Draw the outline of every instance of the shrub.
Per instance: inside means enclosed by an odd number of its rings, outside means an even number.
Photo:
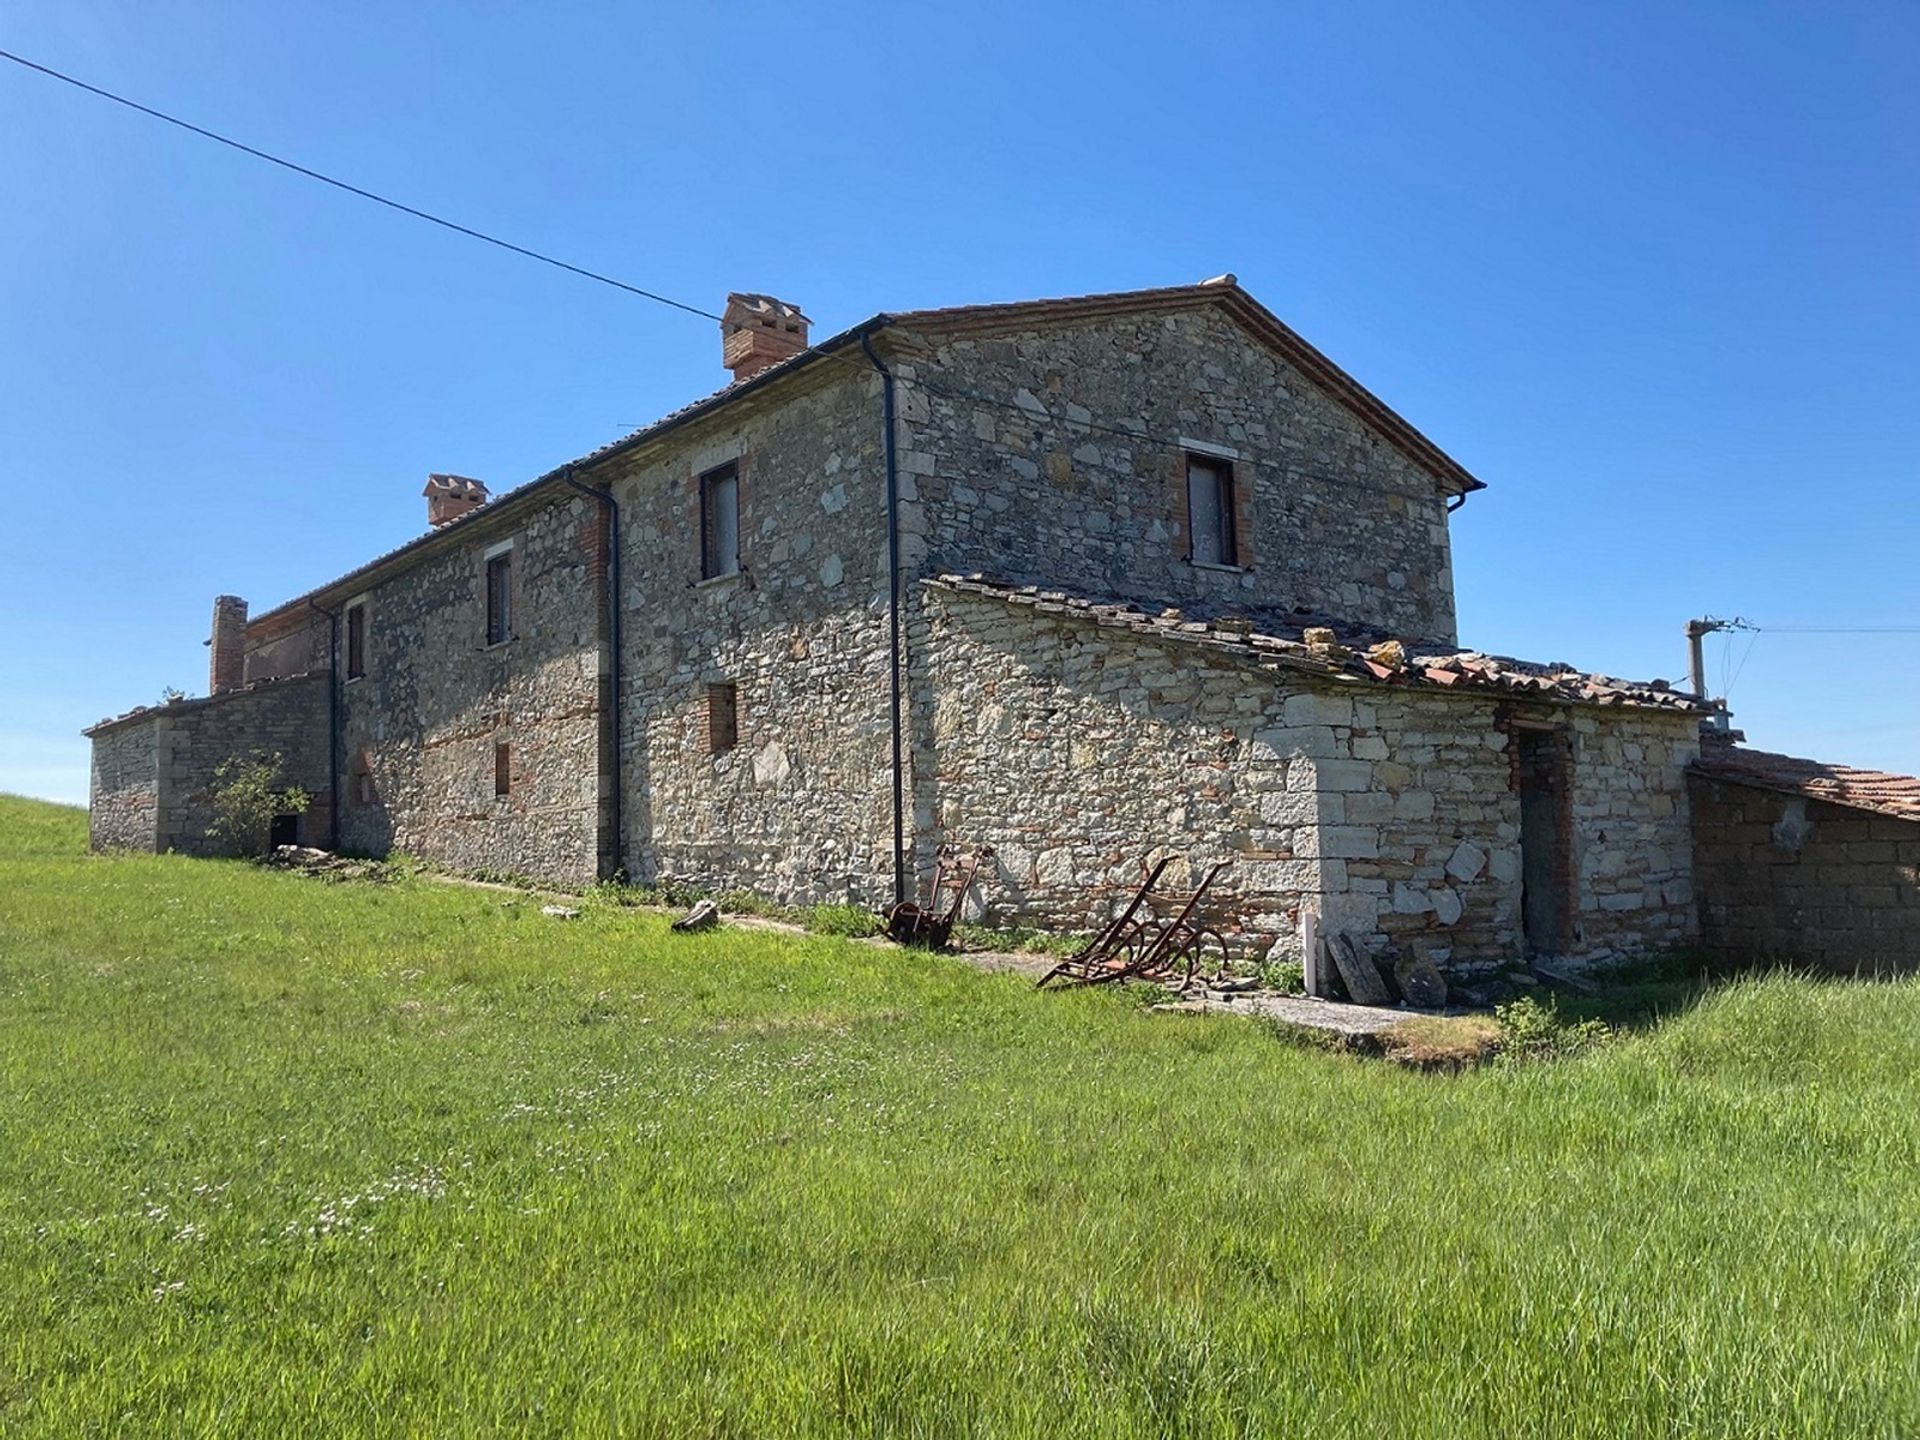
[[[266,854],[273,820],[280,815],[305,813],[312,799],[302,788],[281,786],[281,755],[256,752],[249,758],[232,757],[218,765],[213,772],[212,802],[216,817],[207,830],[210,836],[221,841],[234,855],[257,856]]]
[[[1260,980],[1267,988],[1286,994],[1305,994],[1304,965],[1297,961],[1276,961],[1263,964],[1258,973]]]
[[[1570,1024],[1562,1018],[1554,1002],[1529,995],[1495,1008],[1500,1036],[1499,1046],[1502,1057],[1517,1060],[1543,1060],[1570,1057],[1590,1049],[1611,1036],[1609,1026],[1596,1018]]]

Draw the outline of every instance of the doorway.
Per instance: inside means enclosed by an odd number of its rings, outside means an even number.
[[[292,813],[282,813],[274,816],[271,820],[268,841],[270,848],[299,845],[300,815]]]
[[[1520,801],[1521,905],[1525,948],[1529,955],[1557,955],[1572,949],[1573,883],[1571,785],[1572,756],[1570,734],[1559,728],[1516,727],[1513,733],[1515,746],[1515,784]]]

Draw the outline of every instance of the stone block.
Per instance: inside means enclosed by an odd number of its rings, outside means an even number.
[[[1454,850],[1445,867],[1447,874],[1459,882],[1470,882],[1478,878],[1487,863],[1488,853],[1470,841],[1463,840]]]
[[[1353,702],[1349,697],[1314,691],[1304,691],[1286,696],[1281,708],[1282,718],[1287,726],[1350,726],[1353,722]]]
[[[1372,788],[1375,767],[1367,762],[1335,759],[1318,761],[1312,766],[1316,788],[1332,793],[1365,791]]]

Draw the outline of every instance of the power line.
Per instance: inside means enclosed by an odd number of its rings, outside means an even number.
[[[1891,625],[1887,626],[1833,627],[1786,626],[1765,625],[1756,628],[1766,633],[1779,634],[1850,635],[1920,634],[1920,626]]]
[[[94,85],[14,53],[0,49],[0,57],[91,94],[342,191],[493,246],[696,316],[725,323],[723,317],[698,307],[489,234],[334,177]]]
[[[351,183],[134,100],[2,48],[1,58],[80,90],[322,184],[483,243],[676,310],[728,326],[725,317],[711,311],[499,237]],[[1050,412],[1012,400],[942,386],[917,378],[899,382],[953,401],[1000,408],[1021,415],[1030,422],[1052,420],[1057,427],[1114,435],[1132,442],[1170,449],[1187,449],[1183,441],[1156,435],[1146,429],[1072,417],[1056,418]],[[859,357],[845,354],[822,354],[816,358],[847,363],[863,371],[867,368]],[[1283,470],[1282,462],[1245,456],[1234,463]]]

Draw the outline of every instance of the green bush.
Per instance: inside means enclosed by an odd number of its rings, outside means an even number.
[[[1304,965],[1296,961],[1278,961],[1264,964],[1258,972],[1260,980],[1270,989],[1286,994],[1305,994]]]
[[[267,852],[273,819],[282,814],[305,814],[312,798],[301,788],[281,786],[282,759],[278,753],[255,752],[250,758],[231,757],[214,768],[212,802],[216,817],[208,829],[209,836],[220,841],[232,854],[243,856],[261,856]]]
[[[1588,1050],[1609,1038],[1612,1032],[1603,1021],[1591,1018],[1571,1024],[1561,1016],[1554,1001],[1528,995],[1496,1008],[1495,1013],[1500,1032],[1499,1049],[1503,1058],[1518,1060],[1545,1060],[1571,1057]]]

